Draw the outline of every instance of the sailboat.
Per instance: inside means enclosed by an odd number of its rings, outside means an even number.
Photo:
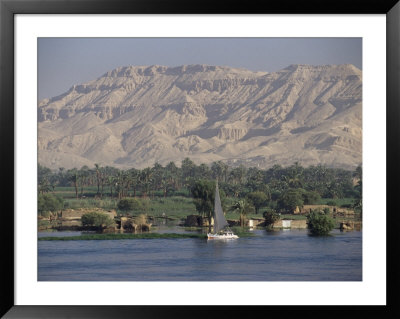
[[[232,232],[228,226],[228,224],[225,218],[222,208],[221,203],[218,186],[218,181],[217,179],[216,186],[215,199],[213,216],[214,220],[213,233],[207,233],[208,239],[233,239],[240,238]]]

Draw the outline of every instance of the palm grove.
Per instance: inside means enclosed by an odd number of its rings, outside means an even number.
[[[92,196],[98,199],[110,198],[116,199],[120,205],[115,208],[123,208],[129,198],[145,199],[164,198],[180,196],[192,198],[198,212],[204,216],[210,218],[214,196],[215,180],[218,180],[222,200],[226,210],[239,213],[242,223],[247,213],[262,214],[267,218],[278,213],[292,213],[296,208],[300,208],[304,205],[319,203],[322,199],[329,199],[332,204],[343,198],[351,198],[351,204],[346,204],[361,214],[362,204],[362,169],[360,165],[353,171],[336,168],[329,168],[323,165],[303,167],[298,163],[285,167],[277,165],[265,170],[253,167],[247,168],[242,165],[235,167],[230,167],[221,161],[214,162],[210,165],[203,164],[197,165],[189,158],[185,158],[178,167],[173,161],[164,166],[156,162],[152,167],[123,169],[95,164],[93,167],[84,166],[79,169],[67,169],[61,168],[54,170],[38,165],[38,173],[39,213],[61,209],[63,205],[62,199],[52,194],[60,187],[71,187],[76,200]],[[230,205],[226,206],[229,201]]]

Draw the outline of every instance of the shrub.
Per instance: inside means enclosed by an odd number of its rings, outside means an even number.
[[[252,192],[247,194],[246,198],[252,203],[255,208],[256,215],[257,213],[258,215],[259,210],[261,207],[266,205],[267,203],[268,198],[267,194],[264,193],[259,191],[255,191],[257,192]]]
[[[280,198],[281,194],[281,192],[279,191],[273,191],[271,194],[271,199],[272,201],[276,201]]]
[[[174,196],[178,196],[189,197],[190,195],[190,190],[186,189],[183,189],[179,190],[168,192],[168,195]]]
[[[265,217],[265,222],[266,226],[270,226],[280,219],[280,215],[273,211],[265,211],[263,214],[264,219]]]
[[[303,197],[304,191],[301,189],[288,189],[288,190],[281,194],[280,198],[278,199],[277,206],[281,209],[288,212],[293,213],[297,206],[298,207],[300,208],[303,207],[304,202]]]
[[[312,235],[318,235],[316,236],[326,235],[333,229],[334,225],[334,221],[327,215],[319,211],[313,210],[307,217],[307,221],[308,227]]]
[[[145,213],[149,211],[151,202],[150,199],[151,198],[142,198],[141,200],[140,198],[141,207],[142,205],[141,210],[141,212],[145,212]]]
[[[327,204],[329,206],[337,206],[337,203],[334,201],[328,201]]]
[[[55,212],[64,208],[64,202],[62,198],[55,196],[51,194],[39,194],[38,199],[38,215],[40,215],[44,217],[48,217],[50,214],[50,212]]]
[[[143,209],[143,205],[142,204],[138,199],[134,198],[124,198],[126,199],[122,199],[119,201],[117,206],[119,210],[126,211],[140,211]]]
[[[303,194],[304,204],[311,205],[317,203],[321,198],[318,192],[312,191],[308,191]]]
[[[145,214],[141,214],[134,219],[135,224],[140,225],[145,225],[147,222],[147,216]]]
[[[359,198],[355,200],[353,205],[354,211],[362,216],[362,200],[363,199]]]
[[[108,227],[114,225],[114,220],[107,215],[103,213],[97,212],[91,212],[85,214],[81,216],[82,225],[85,226],[104,227]]]

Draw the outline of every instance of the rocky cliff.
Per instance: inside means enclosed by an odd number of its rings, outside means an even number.
[[[132,167],[142,168],[158,162],[163,165],[172,160],[179,164],[183,158],[189,157],[197,163],[209,163],[220,159],[232,165],[242,164],[267,168],[275,164],[289,165],[296,161],[306,166],[320,163],[336,167],[353,168],[362,162],[362,72],[352,65],[325,65],[321,66],[293,65],[274,73],[258,72],[219,66],[199,65],[186,65],[177,67],[153,66],[134,66],[115,69],[92,81],[71,87],[65,94],[40,101],[38,108],[39,134],[38,143],[39,163],[53,168],[91,166],[95,163],[125,168]]]

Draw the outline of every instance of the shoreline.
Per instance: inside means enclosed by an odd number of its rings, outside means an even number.
[[[42,237],[38,238],[39,241],[55,241],[78,240],[115,240],[138,239],[165,239],[188,238],[207,238],[207,234],[189,234],[167,233],[161,233],[163,234],[155,233],[143,233],[141,234],[87,234],[75,236],[51,237],[52,236]]]

